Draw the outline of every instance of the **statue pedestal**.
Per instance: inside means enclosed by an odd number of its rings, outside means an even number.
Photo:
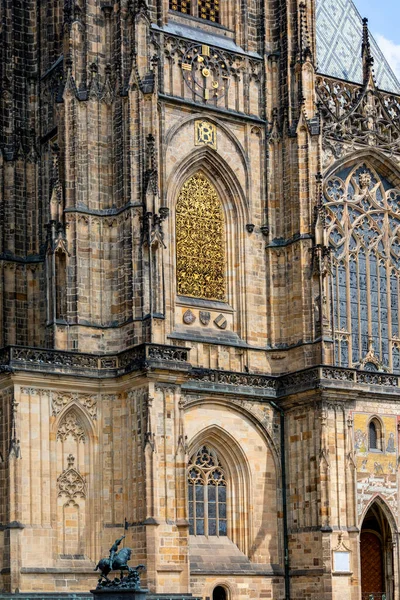
[[[147,589],[134,590],[124,589],[118,590],[116,587],[115,589],[109,588],[105,588],[101,589],[90,590],[95,600],[146,600],[146,598],[148,591]]]

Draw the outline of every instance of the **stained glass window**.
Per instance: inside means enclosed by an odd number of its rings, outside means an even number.
[[[361,163],[330,176],[325,185],[325,201],[329,241],[332,251],[332,267],[331,290],[336,364],[347,367],[374,369],[381,368],[400,372],[398,307],[399,303],[400,251],[400,190],[395,188],[366,163]]]
[[[225,300],[225,231],[222,204],[214,187],[208,179],[200,172],[187,179],[180,192],[176,207],[176,255],[177,289],[178,294],[187,296],[217,300]]]
[[[204,446],[191,458],[188,469],[188,489],[189,511],[189,533],[192,535],[223,536],[227,535],[227,486],[224,471],[215,451]]]

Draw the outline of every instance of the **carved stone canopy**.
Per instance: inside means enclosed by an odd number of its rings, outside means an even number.
[[[57,441],[65,441],[71,435],[76,441],[81,442],[86,442],[86,436],[85,431],[80,421],[78,416],[74,410],[71,410],[65,415],[60,424],[58,429],[57,436]]]

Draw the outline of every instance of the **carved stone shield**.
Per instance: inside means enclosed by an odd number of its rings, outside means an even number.
[[[210,312],[206,311],[200,311],[199,314],[199,318],[201,323],[205,326],[206,326],[209,324],[211,316]]]
[[[186,324],[192,324],[196,319],[196,317],[190,309],[188,309],[183,315],[183,322]]]
[[[227,321],[225,317],[221,314],[214,320],[214,324],[219,328],[222,329],[226,329],[227,325]]]

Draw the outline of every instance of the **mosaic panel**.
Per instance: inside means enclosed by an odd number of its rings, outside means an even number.
[[[380,416],[383,427],[384,444],[382,450],[369,451],[368,436],[368,426],[371,415],[357,412],[354,416],[354,447],[357,471],[357,510],[359,517],[374,497],[381,496],[396,514],[398,506],[397,472],[398,454],[397,416]]]

